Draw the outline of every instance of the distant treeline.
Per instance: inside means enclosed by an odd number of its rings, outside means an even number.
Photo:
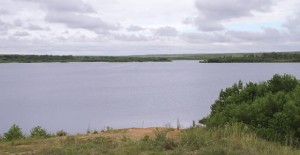
[[[78,56],[66,55],[62,56],[54,55],[0,55],[0,63],[13,63],[11,62],[20,63],[24,63],[47,62],[169,62],[173,60],[197,60],[203,63],[227,63],[262,62],[300,62],[300,52],[284,52],[278,53],[272,52],[274,53],[240,53],[206,54],[180,54],[174,55],[170,54],[162,55],[152,55],[130,56]]]
[[[64,56],[42,55],[0,55],[0,63],[10,63],[15,62],[20,63],[24,63],[45,62],[166,62],[171,61],[171,60],[167,58],[157,57],[143,57],[123,56],[74,56],[70,55]]]
[[[236,57],[230,56],[226,56],[214,58],[209,58],[206,60],[201,62],[214,63],[234,63],[253,62],[300,62],[300,54],[299,52],[295,53],[288,52],[286,53],[279,53],[273,52],[271,53],[265,53],[249,54],[245,54],[242,56]]]

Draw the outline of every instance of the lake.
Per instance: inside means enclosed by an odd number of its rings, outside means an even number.
[[[70,133],[85,133],[88,128],[100,130],[108,126],[114,128],[140,127],[161,126],[168,126],[177,127],[177,121],[184,127],[191,127],[193,119],[197,121],[210,113],[210,106],[218,96],[221,89],[228,87],[240,80],[248,82],[250,81],[257,82],[270,79],[276,73],[288,73],[300,78],[300,63],[244,63],[236,64],[232,63],[224,64],[217,64],[199,63],[196,61],[175,61],[173,62],[113,63],[96,62],[92,63],[20,63],[0,64],[0,133],[2,134],[8,130],[13,123],[17,124],[22,128],[24,132],[29,133],[30,129],[35,126],[40,125],[53,133],[62,129]]]

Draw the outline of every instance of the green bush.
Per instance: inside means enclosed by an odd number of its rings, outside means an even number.
[[[162,131],[160,131],[156,130],[155,136],[156,135],[154,140],[153,143],[156,148],[164,150],[171,150],[177,146],[175,145],[177,145],[173,139],[167,138],[167,136],[168,130]]]
[[[46,129],[44,129],[40,126],[37,126],[33,128],[30,130],[30,136],[36,138],[47,138],[51,137],[51,134],[48,133]]]
[[[94,129],[93,134],[97,134],[98,132],[99,131],[95,130]]]
[[[25,136],[23,134],[21,129],[18,125],[14,124],[13,124],[9,130],[5,133],[4,134],[4,139],[8,141],[10,141],[24,138]]]
[[[59,137],[63,136],[67,136],[68,134],[68,133],[62,130],[58,131],[57,130],[56,136],[60,136]]]
[[[219,97],[211,107],[211,114],[199,122],[205,124],[209,127],[213,127],[224,126],[229,123],[242,123],[247,125],[260,136],[268,140],[279,141],[288,145],[299,145],[300,133],[300,83],[296,78],[290,75],[281,75],[275,74],[272,79],[266,82],[254,83],[250,82],[244,86],[241,81],[237,84],[235,84],[231,87],[221,91]]]
[[[177,146],[177,144],[174,139],[171,139],[167,137],[168,130],[160,131],[157,128],[155,131],[155,138],[153,139],[151,138],[147,135],[143,137],[140,141],[140,146],[142,150],[154,150],[159,151],[168,150],[172,150],[176,148]]]

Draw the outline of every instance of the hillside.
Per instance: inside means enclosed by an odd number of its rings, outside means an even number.
[[[179,130],[171,128],[150,128],[136,129],[138,128],[115,130],[111,130],[103,132],[80,135],[74,135],[41,139],[28,138],[11,142],[0,142],[0,154],[54,154],[58,155],[71,154],[246,154],[259,155],[263,154],[282,155],[288,155],[299,154],[300,150],[295,150],[290,147],[280,145],[279,143],[270,142],[260,139],[253,133],[244,128],[239,123],[222,128],[208,129],[204,127],[198,127]]]

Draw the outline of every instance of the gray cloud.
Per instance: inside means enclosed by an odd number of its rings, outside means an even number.
[[[27,32],[25,31],[18,31],[14,33],[14,36],[22,37],[29,36],[31,35]]]
[[[295,14],[297,10],[297,0],[280,1],[270,0],[251,0],[247,1],[229,0],[201,0],[181,1],[175,4],[170,0],[161,0],[158,4],[171,4],[168,8],[157,7],[155,2],[148,0],[142,2],[127,0],[82,0],[1,0],[0,11],[0,53],[16,53],[21,52],[35,54],[60,54],[64,53],[73,54],[92,54],[96,55],[103,54],[118,54],[122,55],[133,54],[173,53],[234,52],[300,50],[300,14]],[[265,26],[270,28],[258,29]],[[144,9],[145,6],[150,10]]]
[[[45,18],[47,20],[46,21],[54,23],[61,23],[71,28],[80,28],[89,30],[93,31],[97,33],[106,33],[111,30],[118,30],[120,26],[117,24],[111,24],[103,21],[99,18],[89,16],[84,14],[70,13],[65,13],[61,14],[56,12],[50,12],[52,13],[48,13]]]
[[[223,33],[202,33],[198,32],[196,33],[185,33],[180,35],[180,38],[190,43],[194,43],[198,44],[199,43],[203,44],[214,43],[219,43],[232,42],[233,40],[234,39],[230,37],[232,36],[226,35]]]
[[[7,15],[11,13],[9,11],[0,9],[0,16],[3,15]]]
[[[8,33],[6,32],[10,29],[11,25],[10,24],[5,22],[0,19],[0,35],[4,35]]]
[[[17,27],[22,27],[23,26],[23,22],[19,19],[15,19],[17,20],[14,20],[14,26]]]
[[[8,30],[8,29],[10,26],[11,25],[1,20],[0,21],[0,31],[4,31]]]
[[[202,0],[197,0],[195,4],[197,9],[198,9],[199,13],[198,17],[194,20],[194,24],[196,25],[199,30],[206,31],[214,31],[223,30],[224,28],[221,22],[235,18],[243,17],[246,16],[250,16],[252,15],[252,11],[268,11],[271,5],[272,5],[272,1],[270,0],[248,0],[247,2],[243,1],[233,0],[208,0],[210,1]]]
[[[244,42],[258,42],[256,43],[263,42],[278,42],[289,41],[284,37],[286,36],[277,30],[272,28],[264,28],[262,32],[258,32],[242,31],[229,31],[225,34],[231,36],[233,36],[232,37]]]
[[[46,27],[42,27],[38,25],[30,24],[26,27],[28,30],[35,31],[50,31],[50,28]]]
[[[95,11],[89,4],[85,3],[81,0],[41,0],[19,0],[22,1],[34,2],[40,4],[42,8],[43,8],[50,11],[61,12],[72,12],[89,13],[94,13]]]
[[[7,32],[5,31],[0,31],[0,36],[3,36],[7,34]]]
[[[264,28],[261,32],[251,31],[236,31],[232,30],[224,32],[218,32],[210,33],[206,32],[190,33],[185,33],[179,36],[181,38],[186,41],[192,43],[200,43],[204,44],[213,43],[226,43],[231,44],[248,43],[252,43],[259,44],[263,42],[264,43],[281,43],[288,42],[289,38],[287,34],[272,28]]]
[[[288,30],[290,34],[290,36],[294,41],[298,41],[299,43],[300,37],[300,12],[296,13],[293,17],[290,17],[284,25],[284,28],[285,26]]]
[[[216,21],[210,21],[204,20],[198,17],[198,18],[195,19],[195,23],[198,29],[204,31],[216,31],[223,30],[224,28],[224,27],[220,22]]]
[[[134,35],[120,34],[115,34],[114,37],[114,39],[124,41],[149,41],[150,38],[146,36],[142,35],[136,35],[132,34]]]
[[[129,26],[126,30],[129,31],[142,31],[146,29],[140,26],[134,25]]]
[[[172,37],[177,36],[178,32],[176,29],[176,28],[168,26],[164,26],[166,27],[162,27],[154,30],[154,34],[158,36],[168,37]]]
[[[271,0],[248,0],[247,2],[243,1],[233,0],[213,0],[207,1],[201,0],[197,0],[195,4],[197,8],[205,17],[209,19],[210,18],[214,20],[220,20],[234,18],[243,16],[247,16],[251,15],[251,11],[267,11],[271,5]]]
[[[24,0],[22,1],[34,2],[40,4],[41,7],[46,9],[47,11],[45,18],[46,21],[52,23],[58,23],[63,24],[70,28],[78,28],[85,29],[101,34],[109,33],[109,31],[117,30],[121,27],[117,24],[112,24],[108,23],[97,17],[94,17],[88,14],[95,14],[96,12],[90,5],[81,0],[46,0],[42,1],[38,0]]]

